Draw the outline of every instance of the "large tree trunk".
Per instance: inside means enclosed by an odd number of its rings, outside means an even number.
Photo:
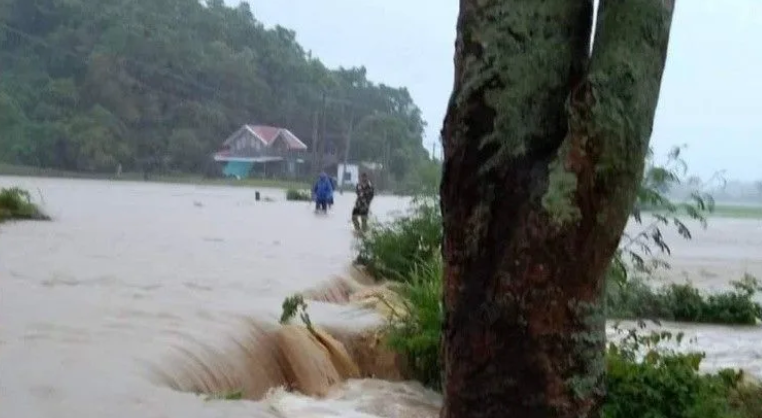
[[[593,12],[592,0],[461,0],[455,59],[455,83],[443,130],[445,158],[441,195],[444,221],[445,295],[444,355],[445,401],[442,418],[493,417],[581,417],[598,415],[604,390],[605,319],[603,305],[603,276],[623,232],[641,178],[664,68],[674,0],[602,0],[598,13],[594,52],[588,52]]]

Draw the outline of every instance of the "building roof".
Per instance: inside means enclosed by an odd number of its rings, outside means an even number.
[[[244,129],[256,137],[267,146],[271,146],[278,136],[280,136],[285,140],[290,149],[299,150],[307,150],[307,145],[305,144],[289,130],[285,128],[276,127],[264,125],[255,125],[247,124],[238,130]],[[225,141],[224,145],[228,145],[234,140],[235,136],[234,134]]]

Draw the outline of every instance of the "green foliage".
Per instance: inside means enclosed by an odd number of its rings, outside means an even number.
[[[404,354],[413,373],[424,385],[435,390],[440,390],[442,382],[439,350],[443,317],[442,298],[442,258],[438,255],[415,266],[408,280],[395,285],[395,289],[401,297],[406,311],[402,314],[394,314],[390,319],[388,338],[388,342],[393,349],[400,353]]]
[[[440,184],[442,168],[441,161],[432,159],[427,159],[420,162],[407,172],[405,178],[391,189],[398,194],[407,195],[420,195],[433,196],[438,194]]]
[[[623,284],[612,282],[607,283],[607,310],[609,318],[626,319],[657,319],[687,322],[741,325],[756,325],[762,318],[762,306],[753,299],[761,289],[757,279],[746,274],[740,281],[731,282],[734,290],[712,295],[703,295],[689,283],[681,284],[670,284],[656,290],[639,278],[631,278]]]
[[[348,131],[351,116],[356,126],[349,159],[389,163],[394,180],[401,181],[429,156],[421,143],[425,123],[408,90],[370,82],[365,67],[329,69],[296,41],[296,33],[280,26],[269,28],[255,18],[256,12],[246,1],[232,8],[217,0],[161,0],[126,3],[116,0],[3,0],[0,4],[0,60],[2,67],[0,87],[0,161],[12,164],[76,171],[113,172],[119,163],[126,172],[165,170],[202,173],[208,168],[209,154],[219,148],[224,139],[246,122],[285,126],[305,141],[312,137],[314,112],[324,110],[328,149],[343,156],[345,141],[339,138]]]
[[[656,164],[650,151],[643,178],[631,216],[642,228],[634,234],[624,233],[608,274],[608,279],[621,283],[626,283],[630,269],[639,274],[651,275],[657,269],[668,268],[669,264],[658,255],[664,254],[669,255],[671,250],[663,237],[662,228],[673,226],[684,239],[692,239],[692,233],[685,222],[686,218],[699,223],[705,229],[707,225],[706,216],[714,210],[715,205],[712,195],[704,191],[723,179],[716,175],[703,184],[696,177],[686,181],[687,164],[681,157],[682,147],[674,147],[668,155],[666,163]],[[686,182],[691,189],[688,198],[679,204],[674,203],[670,200],[668,192]]]
[[[731,370],[724,370],[716,374],[703,374],[699,372],[699,366],[704,357],[703,353],[680,353],[664,346],[669,343],[681,344],[682,334],[674,335],[668,332],[653,332],[649,334],[642,334],[636,330],[629,330],[620,342],[610,344],[607,353],[607,395],[603,410],[603,417],[609,418],[652,417],[677,418],[710,418],[753,417],[744,413],[746,402],[733,402],[731,396],[739,393],[740,374]]]
[[[422,262],[426,262],[439,253],[442,237],[442,226],[441,215],[437,200],[426,197],[420,197],[413,201],[413,210],[409,213],[396,219],[392,222],[381,224],[372,224],[369,229],[361,238],[356,262],[364,266],[370,274],[376,277],[397,281],[407,280],[413,274],[416,264]]]
[[[309,191],[293,189],[288,189],[286,193],[286,200],[291,201],[312,201],[312,196]]]
[[[49,217],[43,213],[32,201],[29,192],[17,187],[5,188],[0,189],[0,222],[15,219],[49,220]]]
[[[312,323],[307,310],[308,306],[301,295],[296,294],[285,299],[282,305],[282,314],[280,320],[280,324],[288,324],[297,314],[308,329],[312,330]]]

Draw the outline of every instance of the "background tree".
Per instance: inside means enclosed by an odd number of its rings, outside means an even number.
[[[383,114],[394,177],[404,178],[429,157],[422,143],[425,122],[407,90],[371,82],[364,67],[329,69],[296,41],[296,32],[280,26],[265,28],[247,2],[229,8],[221,0],[136,0],[127,3],[115,0],[0,0],[0,155],[0,162],[73,170],[112,172],[119,163],[126,170],[139,170],[146,160],[167,160],[173,170],[202,173],[212,151],[216,150],[228,135],[246,122],[287,127],[312,147],[313,114],[323,108],[323,94],[329,99],[326,105],[326,150],[344,156],[344,136],[352,105],[354,121]],[[384,148],[377,128],[372,134],[356,136],[350,149],[349,159],[379,162]]]
[[[593,52],[589,45],[593,19],[593,2],[493,0],[464,0],[460,2],[455,59],[455,83],[443,129],[445,161],[440,194],[444,228],[443,255],[445,262],[443,351],[445,388],[444,417],[575,417],[599,415],[604,386],[605,319],[603,302],[604,276],[626,224],[642,178],[665,61],[674,4],[671,0],[600,1]]]

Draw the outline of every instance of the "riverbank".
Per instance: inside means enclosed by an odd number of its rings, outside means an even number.
[[[124,172],[118,176],[112,174],[78,172],[4,164],[0,163],[0,176],[47,178],[61,178],[87,180],[132,181],[172,184],[184,184],[201,185],[261,188],[296,189],[309,189],[309,183],[296,180],[261,179],[249,178],[240,180],[227,178],[208,178],[200,175],[186,174],[151,174],[146,181],[142,172]]]

